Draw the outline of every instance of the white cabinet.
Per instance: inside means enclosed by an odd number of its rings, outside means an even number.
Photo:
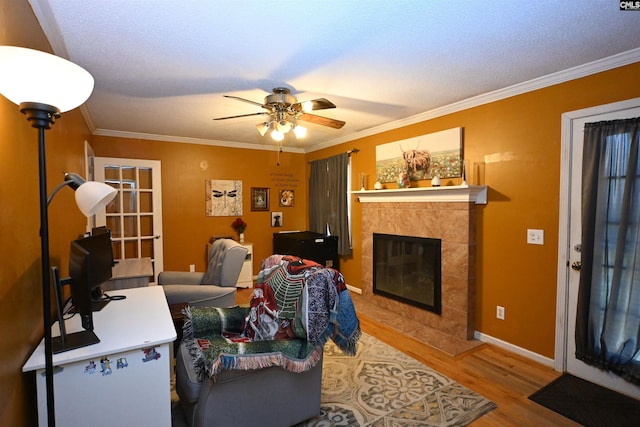
[[[119,290],[124,299],[111,301],[100,311],[93,313],[95,332],[101,341],[96,344],[53,355],[56,426],[140,426],[171,427],[170,360],[170,344],[177,337],[162,285]],[[23,372],[37,372],[34,376],[36,382],[39,426],[47,427],[47,407],[44,344],[43,340],[22,368]],[[80,316],[76,315],[65,321],[66,331],[70,333],[82,330]],[[57,321],[52,328],[53,337],[60,334]]]
[[[253,288],[253,244],[249,243],[240,243],[243,247],[247,248],[248,252],[244,262],[237,282],[236,287],[241,288]]]

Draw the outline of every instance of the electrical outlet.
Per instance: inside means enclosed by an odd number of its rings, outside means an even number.
[[[190,272],[195,272],[195,264],[190,264],[189,269]]]
[[[501,306],[497,306],[496,309],[496,318],[502,320],[506,319],[505,318],[505,308]]]
[[[540,245],[544,245],[544,230],[536,229],[527,229],[527,243],[529,244]]]

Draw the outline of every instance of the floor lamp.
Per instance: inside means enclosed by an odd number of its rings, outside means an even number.
[[[85,102],[93,91],[94,79],[85,69],[62,58],[43,52],[15,46],[0,46],[0,94],[19,106],[21,112],[25,114],[32,127],[38,129],[39,157],[40,223],[44,334],[45,348],[45,364],[48,427],[55,426],[55,415],[53,377],[53,364],[51,326],[51,298],[48,223],[45,142],[45,130],[50,128],[61,113],[76,108]]]

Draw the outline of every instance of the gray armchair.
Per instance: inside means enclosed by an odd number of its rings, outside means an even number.
[[[224,324],[224,331],[240,333],[249,308],[237,307],[227,309],[195,308],[190,311],[191,320],[184,329],[185,340],[178,346],[175,368],[176,379],[175,388],[180,400],[180,404],[190,427],[241,426],[280,427],[291,426],[320,414],[322,379],[322,347],[316,347],[312,344],[305,345],[306,340],[299,338],[282,341],[277,340],[236,344],[229,343],[222,335],[220,326]],[[229,365],[212,378],[203,366],[214,369],[206,360],[196,361],[194,356],[198,354],[196,341],[209,340],[212,349],[224,349],[225,362],[219,362],[219,367]],[[280,357],[281,353],[286,353],[289,366],[286,370]],[[287,345],[295,349],[290,352],[283,351]],[[299,365],[299,369],[294,369],[292,365]]]
[[[158,284],[163,286],[167,300],[169,304],[187,303],[194,307],[229,307],[236,304],[236,283],[248,252],[246,248],[231,239],[219,239],[208,245],[208,265],[206,273],[196,272],[183,272],[173,271],[161,272],[158,277]]]

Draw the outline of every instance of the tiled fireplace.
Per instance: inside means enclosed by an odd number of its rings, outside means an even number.
[[[486,204],[486,187],[474,186],[456,186],[439,188],[419,188],[354,192],[362,203],[362,297],[369,305],[373,305],[415,324],[415,329],[429,329],[427,343],[448,353],[458,353],[478,344],[473,341],[475,312],[476,216],[476,204]],[[373,233],[441,239],[441,315],[373,293]]]

